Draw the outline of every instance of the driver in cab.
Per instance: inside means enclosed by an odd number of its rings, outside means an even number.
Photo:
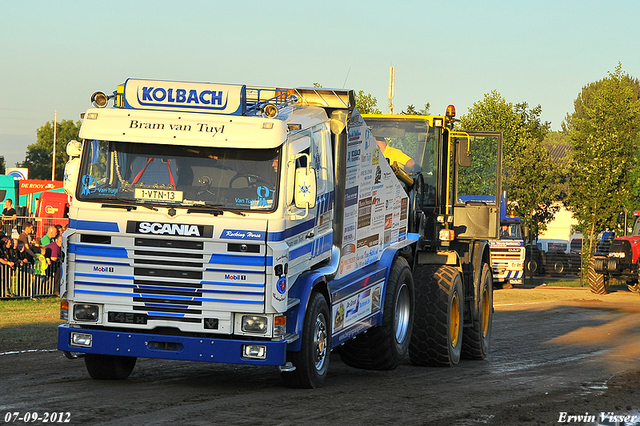
[[[402,150],[389,146],[384,137],[374,136],[380,150],[384,157],[388,159],[389,162],[392,166],[395,162],[407,172],[409,173],[418,171],[419,169],[414,160],[402,151]]]

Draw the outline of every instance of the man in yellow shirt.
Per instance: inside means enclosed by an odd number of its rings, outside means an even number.
[[[375,137],[377,143],[384,157],[388,159],[391,166],[395,162],[405,170],[405,171],[410,172],[414,171],[416,165],[413,159],[407,155],[399,149],[389,146],[386,142],[384,138],[380,137]]]

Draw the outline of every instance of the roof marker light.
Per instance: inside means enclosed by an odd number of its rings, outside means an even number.
[[[452,118],[456,116],[456,112],[455,107],[454,105],[448,105],[446,109],[446,117],[448,118]]]

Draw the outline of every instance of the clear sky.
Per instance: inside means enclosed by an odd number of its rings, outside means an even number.
[[[68,1],[5,0],[0,11],[0,155],[4,155],[8,168],[24,160],[27,145],[36,142],[36,130],[48,121],[68,119],[79,120],[79,114],[90,106],[90,95],[98,90],[110,93],[128,78],[136,78],[245,84],[255,86],[301,87],[319,83],[325,87],[358,89],[377,97],[379,109],[387,113],[389,66],[395,66],[395,113],[411,104],[420,109],[429,101],[432,113],[443,113],[448,104],[455,104],[459,116],[495,89],[509,102],[542,106],[542,120],[551,122],[552,129],[557,131],[583,86],[606,77],[621,62],[624,72],[640,79],[640,1],[546,0],[387,1],[372,0],[278,1],[216,0],[146,1]]]

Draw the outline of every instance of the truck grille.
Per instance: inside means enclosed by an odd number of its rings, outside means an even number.
[[[75,255],[74,275],[76,300],[82,300],[84,295],[91,295],[90,300],[99,300],[107,305],[119,305],[118,310],[135,311],[149,319],[160,319],[181,322],[202,323],[203,317],[215,317],[211,312],[264,312],[265,271],[266,267],[265,246],[260,244],[253,245],[251,250],[242,253],[224,242],[183,240],[176,238],[114,238],[102,244],[93,241],[87,245],[80,242],[70,243],[69,251]],[[133,247],[115,247],[128,240]]]
[[[525,254],[524,247],[491,247],[490,249],[492,269],[493,270],[494,278],[500,279],[513,278],[522,278],[522,269],[516,271],[509,268],[512,262],[524,262],[524,256]]]

